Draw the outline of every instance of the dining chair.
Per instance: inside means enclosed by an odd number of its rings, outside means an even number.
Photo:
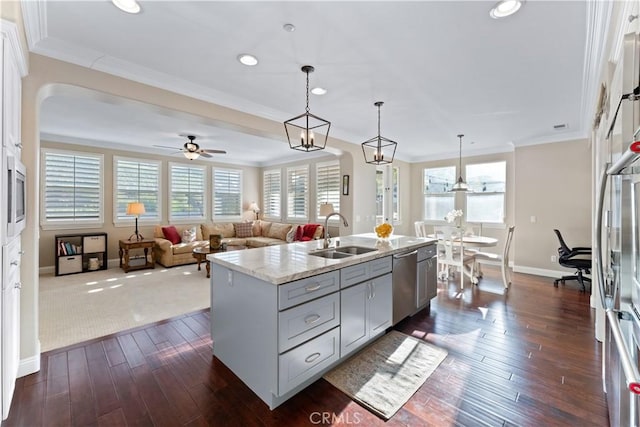
[[[417,237],[427,237],[428,232],[427,231],[427,226],[424,221],[416,221],[414,222],[415,232]]]
[[[502,280],[505,288],[509,287],[511,283],[511,272],[509,269],[509,254],[515,226],[509,226],[503,249],[502,254],[497,254],[480,251],[476,251],[474,255],[474,271],[479,270],[479,264],[483,261],[488,261],[492,263],[499,263],[501,267]]]
[[[462,239],[460,239],[460,231],[457,227],[443,226],[434,227],[438,239],[438,263],[440,267],[438,277],[442,280],[447,280],[451,274],[451,269],[456,269],[459,271],[460,283],[460,289],[464,289],[464,279],[466,275],[474,284],[474,256],[467,254],[464,250]]]

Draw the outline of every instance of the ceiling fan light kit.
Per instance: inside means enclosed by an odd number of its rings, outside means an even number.
[[[378,108],[378,135],[366,141],[361,144],[365,160],[366,163],[370,164],[379,165],[392,163],[394,158],[397,146],[397,142],[381,136],[380,131],[380,109],[384,102],[378,101],[373,104]]]
[[[305,113],[288,120],[284,122],[285,129],[288,141],[291,149],[307,152],[321,150],[325,148],[331,124],[330,122],[311,113],[309,107],[309,73],[314,72],[314,66],[306,65],[300,69],[306,74],[306,106]]]

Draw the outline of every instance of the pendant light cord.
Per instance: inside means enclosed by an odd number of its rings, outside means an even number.
[[[309,72],[307,69],[306,74],[306,113],[308,114],[310,110],[309,107]]]

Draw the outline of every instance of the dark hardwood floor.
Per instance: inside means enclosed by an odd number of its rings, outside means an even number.
[[[432,303],[431,313],[421,313],[400,323],[396,329],[447,349],[450,354],[419,390],[392,419],[385,423],[321,379],[278,408],[272,411],[220,362],[212,356],[208,311],[203,311],[42,354],[41,371],[18,380],[12,408],[3,426],[97,426],[151,425],[164,426],[296,426],[300,425],[483,426],[608,426],[606,403],[601,384],[601,345],[594,339],[593,312],[589,306],[589,294],[580,293],[575,283],[554,288],[552,279],[515,273],[512,288],[504,295],[497,270],[485,269],[485,276],[478,287],[468,287],[462,294],[456,291],[456,281],[441,283],[438,297]]]

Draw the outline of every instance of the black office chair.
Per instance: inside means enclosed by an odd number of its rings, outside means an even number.
[[[558,229],[554,229],[561,246],[558,249],[559,258],[558,259],[559,264],[564,267],[576,269],[576,273],[574,275],[562,276],[561,278],[554,280],[554,287],[558,287],[558,282],[562,282],[564,285],[566,280],[576,280],[580,283],[582,292],[586,291],[584,281],[591,283],[591,278],[583,276],[586,274],[590,274],[590,270],[592,266],[591,256],[593,250],[589,247],[579,247],[569,248]]]

